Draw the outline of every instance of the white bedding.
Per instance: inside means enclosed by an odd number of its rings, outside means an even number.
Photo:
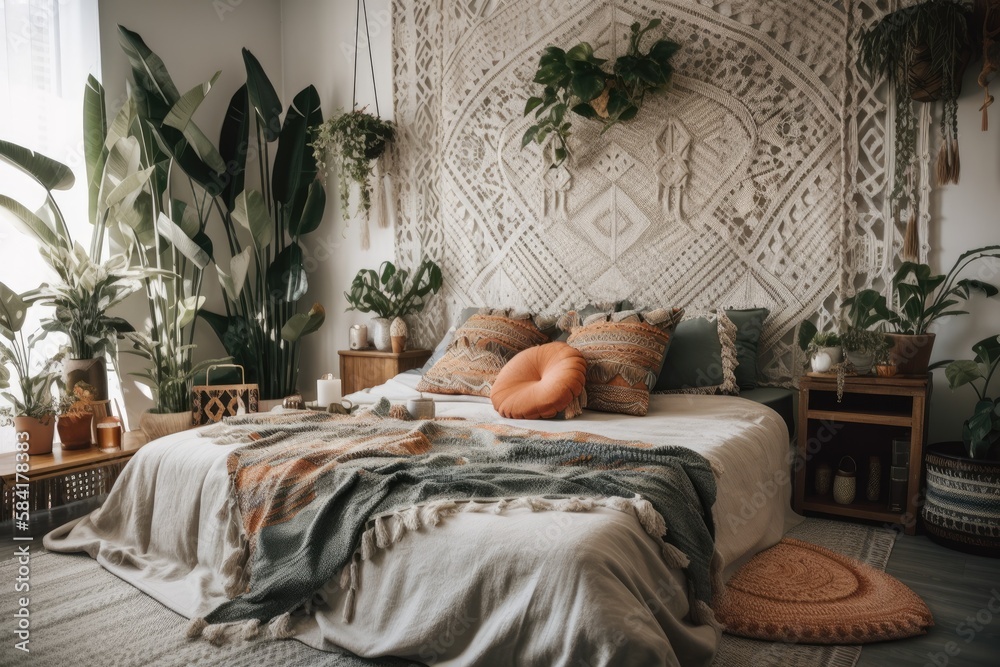
[[[632,515],[602,508],[586,513],[511,511],[502,514],[464,513],[449,517],[436,527],[415,532],[362,565],[354,618],[349,624],[342,619],[343,594],[331,581],[329,588],[331,607],[295,618],[296,638],[318,648],[338,645],[366,657],[393,655],[435,664],[544,665],[709,665],[720,637],[711,625],[694,626],[684,620],[688,612],[683,571],[667,568],[656,546]],[[45,546],[54,551],[86,551],[112,572],[188,618],[202,616],[224,600],[222,562],[239,544],[239,521],[229,510],[226,456],[235,446],[217,446],[190,430],[149,444],[134,456],[101,509],[46,536]],[[591,412],[571,421],[518,421],[517,425],[547,431],[582,430],[611,437],[646,440],[654,445],[684,445],[707,456],[719,474],[715,515],[718,550],[729,567],[778,541],[789,521],[788,434],[782,419],[768,408],[743,399],[717,396],[652,396],[649,416],[639,418]],[[487,399],[435,396],[438,415],[501,421]],[[356,403],[370,402],[383,395],[398,401],[414,396],[417,376],[404,374],[374,390],[348,397]]]

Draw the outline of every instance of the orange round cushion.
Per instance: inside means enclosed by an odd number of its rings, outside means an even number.
[[[586,381],[586,360],[578,350],[563,342],[553,342],[547,344],[531,347],[518,353],[503,367],[493,384],[490,396],[494,407],[502,417],[516,419],[529,419],[552,418],[565,409],[584,392]]]

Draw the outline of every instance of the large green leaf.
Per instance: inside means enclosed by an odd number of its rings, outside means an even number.
[[[972,349],[976,356],[976,360],[984,364],[988,367],[991,367],[995,364],[1000,363],[1000,336],[990,336],[972,345]]]
[[[183,255],[195,264],[198,268],[203,269],[211,262],[211,257],[198,243],[184,234],[183,230],[165,214],[161,212],[156,222],[156,229],[160,236],[168,241]]]
[[[237,197],[232,215],[233,219],[245,228],[250,231],[258,251],[262,251],[272,241],[274,233],[274,224],[268,212],[267,207],[260,192],[256,190],[249,190],[243,192]]]
[[[71,169],[58,161],[14,143],[0,140],[0,159],[20,169],[35,179],[47,190],[68,190],[75,184],[75,178]]]
[[[27,309],[26,305],[19,295],[4,284],[0,282],[0,332],[9,339],[13,339],[13,334],[18,332],[23,325]]]
[[[193,116],[222,72],[218,70],[209,81],[194,87],[183,95],[173,106],[163,121],[164,125],[175,128],[181,132],[200,159],[204,162],[216,173],[221,173],[226,170],[226,166],[218,150],[193,121]]]
[[[293,243],[280,252],[267,270],[267,283],[269,291],[273,294],[281,294],[286,301],[295,302],[305,295],[308,288],[308,282],[306,272],[303,265],[303,253],[298,243]]]
[[[253,256],[252,249],[248,246],[231,259],[229,271],[224,270],[217,262],[216,267],[222,287],[230,301],[235,302],[239,300],[249,269],[250,262]]]
[[[323,186],[318,180],[314,180],[309,185],[307,197],[300,215],[289,222],[289,232],[293,239],[297,239],[298,237],[315,231],[321,223],[324,215],[326,200],[326,196]],[[377,183],[374,187],[383,187],[382,183]]]
[[[207,191],[211,191],[217,179],[216,174],[198,155],[181,132],[169,126],[161,126],[157,127],[149,122],[149,130],[156,140],[156,144],[165,155],[173,158],[177,165],[192,179]]]
[[[118,27],[120,44],[129,62],[136,80],[137,85],[148,93],[154,94],[167,110],[174,105],[180,96],[179,92],[172,80],[162,60],[149,48],[138,34],[120,25]]]
[[[281,333],[282,338],[291,342],[296,342],[304,336],[315,332],[321,327],[325,320],[325,311],[321,305],[316,302],[308,313],[298,313],[289,318],[289,319],[282,328]]]
[[[5,195],[0,195],[0,210],[5,209],[12,215],[6,216],[24,233],[34,236],[39,242],[45,246],[53,248],[61,247],[66,248],[70,247],[68,240],[53,230],[45,221],[18,202]]]
[[[803,351],[807,350],[818,330],[815,324],[808,320],[804,320],[800,325],[797,336],[797,342],[799,346]]]
[[[178,305],[179,328],[187,327],[194,319],[198,311],[205,303],[206,297],[202,296],[191,296],[183,298]]]
[[[142,191],[145,185],[154,171],[154,166],[149,168],[130,174],[107,194],[102,204],[102,210],[109,209],[119,205],[126,208],[131,207]]]
[[[293,204],[293,199],[301,197],[298,207],[293,206],[292,216],[295,217],[295,207],[300,212],[306,196],[304,187],[316,178],[317,170],[312,148],[309,145],[312,131],[322,123],[322,115],[318,93],[311,84],[296,95],[286,114],[273,164],[272,193],[274,200],[286,205]]]
[[[245,83],[231,98],[220,133],[219,152],[226,165],[226,173],[222,175],[218,189],[228,210],[233,211],[237,195],[244,190],[246,163],[249,146],[249,130],[250,120],[247,87]]]
[[[91,75],[88,79],[84,95],[83,128],[84,153],[86,165],[89,200],[89,219],[92,224],[97,222],[100,193],[105,165],[109,152],[105,145],[108,132],[108,121],[106,112],[104,87]]]
[[[267,142],[272,142],[278,138],[281,126],[280,121],[282,106],[278,95],[259,62],[248,49],[244,48],[242,52],[247,74],[247,88],[250,106],[254,109]]]
[[[979,364],[971,360],[958,360],[950,363],[946,368],[945,372],[951,389],[954,389],[979,379],[983,377]]]

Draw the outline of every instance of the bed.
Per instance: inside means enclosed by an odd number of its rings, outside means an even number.
[[[659,547],[632,513],[598,505],[589,511],[535,511],[529,506],[511,506],[502,511],[455,512],[432,528],[413,531],[359,566],[359,585],[348,616],[342,581],[332,580],[274,636],[293,637],[316,648],[343,647],[362,657],[397,656],[429,664],[552,665],[709,665],[721,638],[716,623],[694,623],[684,571],[665,562]],[[45,536],[46,549],[64,552],[85,551],[113,573],[187,618],[199,618],[227,600],[225,568],[241,541],[241,522],[231,501],[227,457],[241,445],[212,444],[197,430],[168,436],[145,446],[129,463],[102,508]],[[517,426],[549,432],[583,431],[605,437],[643,441],[655,446],[684,445],[706,457],[717,477],[718,494],[714,509],[717,563],[727,575],[753,554],[776,543],[791,523],[788,430],[782,418],[770,408],[736,396],[652,396],[649,415],[640,418],[587,411],[575,420],[517,421]],[[505,425],[486,398],[436,396],[436,416]],[[376,388],[347,397],[356,404],[371,405],[385,397],[396,403],[415,396],[419,375],[407,372]],[[241,641],[231,633],[212,640]]]

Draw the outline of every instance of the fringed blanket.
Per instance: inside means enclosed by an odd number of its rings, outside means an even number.
[[[490,507],[493,512],[520,505],[536,510],[586,511],[601,506],[634,513],[648,534],[660,543],[667,565],[686,569],[694,623],[714,622],[709,608],[717,569],[711,513],[717,489],[709,462],[691,450],[610,439],[582,432],[546,433],[497,424],[450,421],[405,421],[391,417],[386,400],[356,416],[293,413],[240,416],[204,431],[219,444],[248,443],[228,456],[232,503],[237,505],[247,542],[226,560],[227,594],[232,598],[190,625],[189,636],[221,637],[229,624],[242,623],[245,637],[256,636],[261,622],[271,621],[270,636],[289,636],[289,612],[313,602],[315,594],[339,574],[347,599],[344,618],[349,621],[357,585],[357,563],[415,530],[435,525],[446,515]]]

